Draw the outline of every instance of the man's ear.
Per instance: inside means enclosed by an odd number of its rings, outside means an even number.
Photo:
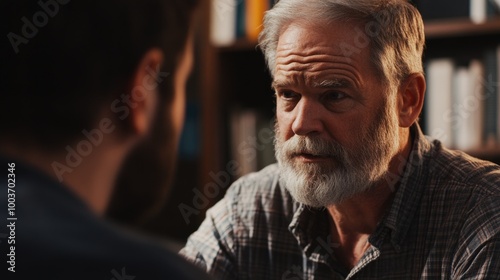
[[[140,136],[147,134],[154,118],[158,99],[158,76],[163,60],[163,52],[157,48],[152,48],[144,54],[135,71],[133,76],[129,96],[130,104],[130,121],[129,123],[133,133]]]
[[[424,99],[426,87],[426,83],[425,78],[422,73],[414,73],[409,76],[400,86],[398,94],[398,107],[399,127],[409,127],[416,122],[422,110]]]

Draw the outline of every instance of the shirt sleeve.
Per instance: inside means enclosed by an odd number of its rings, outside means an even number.
[[[496,196],[492,196],[479,202],[468,218],[465,226],[462,231],[460,241],[455,258],[455,265],[452,272],[452,279],[476,279],[500,279],[500,197]]]
[[[213,207],[207,211],[205,219],[197,231],[190,236],[185,247],[180,252],[181,255],[210,274],[218,279],[237,279],[237,265],[235,255],[235,249],[234,218],[232,214],[230,200],[227,195]]]
[[[500,239],[497,235],[495,239],[483,244],[472,254],[468,258],[461,267],[459,267],[458,271],[452,279],[474,279],[489,280],[500,279]]]

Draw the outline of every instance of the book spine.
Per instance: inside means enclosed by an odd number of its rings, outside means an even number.
[[[232,44],[236,39],[236,33],[235,29],[236,23],[236,0],[212,0],[211,15],[210,37],[213,44],[217,46],[226,46]]]
[[[472,112],[469,112],[464,106],[467,101],[471,87],[470,70],[466,67],[458,67],[455,72],[453,80],[453,93],[452,97],[453,103],[453,117],[452,121],[453,141],[455,148],[465,150],[470,148],[470,127],[468,126],[467,119],[471,117]]]
[[[471,61],[469,68],[471,86],[468,99],[464,101],[464,107],[470,114],[466,123],[470,141],[469,146],[465,149],[480,149],[483,142],[483,125],[484,105],[482,101],[484,94],[484,86],[483,82],[484,76],[484,66],[482,62],[476,59]]]
[[[256,41],[260,32],[261,33],[264,14],[269,8],[269,0],[246,0],[246,30],[247,38],[251,41]]]
[[[487,20],[488,16],[488,7],[487,9],[488,4],[488,0],[470,0],[470,15],[471,21],[477,24],[483,23]]]
[[[434,138],[439,140],[446,146],[452,146],[453,135],[450,122],[452,111],[451,101],[454,66],[454,62],[450,59],[443,58],[430,61],[427,66],[428,86],[427,90],[426,113],[427,126],[426,128],[427,134]]]
[[[245,0],[235,0],[237,1],[237,5],[236,10],[237,10],[236,14],[236,36],[238,39],[241,38],[245,38],[246,36],[246,5]]]
[[[454,118],[452,124],[452,128],[455,133],[453,141],[456,149],[467,150],[471,150],[480,149],[482,144],[483,124],[483,117],[484,112],[482,98],[484,95],[484,88],[482,84],[484,74],[482,62],[478,60],[472,60],[468,66],[458,68],[455,74],[454,81],[453,98],[454,102],[453,107],[453,114]]]
[[[498,58],[496,49],[487,49],[484,54],[485,76],[485,100],[484,107],[485,105],[484,116],[484,138],[486,141],[486,146],[491,147],[495,146],[498,142],[497,134],[498,114],[497,108],[498,102]]]

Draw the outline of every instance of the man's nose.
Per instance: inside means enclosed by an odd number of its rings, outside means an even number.
[[[317,102],[303,98],[299,102],[295,108],[295,113],[294,120],[292,124],[292,129],[295,134],[303,136],[309,135],[320,134],[323,130],[323,123],[321,119],[321,114],[322,110],[321,105]]]

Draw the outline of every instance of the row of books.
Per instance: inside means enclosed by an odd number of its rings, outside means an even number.
[[[239,39],[244,38],[251,42],[256,41],[262,28],[264,12],[273,7],[278,0],[212,0],[211,22],[210,33],[212,43],[217,46],[226,46],[230,45]],[[493,17],[500,15],[500,0],[413,0],[413,2],[420,12],[425,20],[445,19],[454,18],[467,18],[476,23],[482,23]]]
[[[427,88],[425,110],[425,132],[432,137],[441,140],[445,146],[468,151],[500,147],[500,123],[499,119],[500,99],[500,46],[495,49],[486,49],[482,59],[474,59],[466,63],[459,63],[450,58],[442,58],[430,60],[426,65],[427,81]]]
[[[494,17],[500,15],[500,0],[422,0],[412,0],[421,13],[424,20],[434,20],[456,18],[468,18],[475,23],[482,23],[488,20],[488,18]]]
[[[262,28],[264,13],[273,6],[278,0],[212,0],[212,3],[210,35],[212,43],[217,46],[227,46],[232,44],[238,39],[245,38],[252,42],[257,41],[258,36]]]

